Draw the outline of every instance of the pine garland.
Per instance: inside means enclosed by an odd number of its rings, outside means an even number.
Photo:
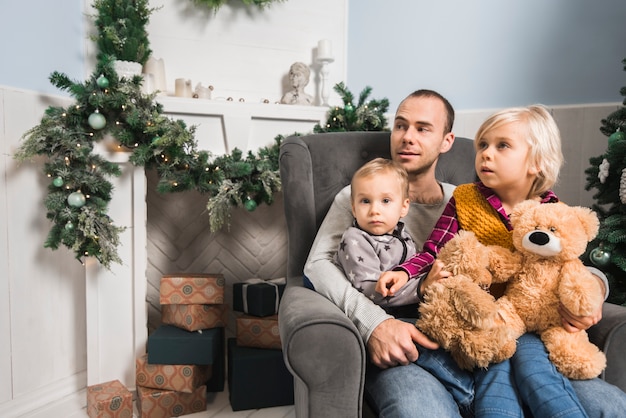
[[[389,100],[385,98],[380,100],[367,100],[371,93],[372,87],[366,86],[360,94],[355,108],[354,103],[354,96],[342,81],[334,86],[334,90],[341,96],[344,106],[332,108],[329,114],[327,122],[324,126],[317,124],[314,128],[314,133],[331,132],[339,132],[360,130],[363,131],[379,131],[386,129],[387,121],[385,115],[389,106]]]
[[[275,193],[281,190],[278,160],[282,135],[275,136],[273,145],[246,154],[235,148],[231,154],[214,157],[207,151],[198,150],[195,138],[195,127],[187,127],[182,120],[174,120],[163,115],[162,105],[155,101],[155,94],[146,95],[141,90],[142,76],[119,77],[112,64],[119,56],[99,53],[95,70],[85,82],[72,80],[61,72],[52,72],[50,82],[61,90],[69,92],[76,101],[67,107],[48,107],[38,125],[23,133],[23,142],[13,157],[21,162],[40,156],[47,158],[42,171],[52,180],[45,200],[46,216],[53,223],[43,246],[55,250],[62,246],[68,247],[79,261],[88,256],[93,256],[108,270],[112,263],[121,263],[117,250],[124,227],[116,226],[108,214],[108,206],[112,198],[113,186],[110,179],[121,175],[120,167],[94,152],[94,144],[107,138],[114,138],[124,150],[129,151],[129,160],[132,165],[155,169],[159,176],[157,190],[162,193],[196,190],[208,196],[207,208],[212,233],[229,224],[233,207],[242,207],[251,212],[261,203],[273,204]],[[347,104],[353,102],[353,95],[341,82],[335,88],[343,97],[345,115],[337,109],[330,112],[325,130],[384,130],[386,121],[387,100],[365,102],[371,91],[368,86],[361,94],[357,108],[353,111]],[[148,11],[146,0],[95,0],[100,13],[108,13],[111,1],[120,7],[139,4]],[[146,40],[141,51],[150,50]],[[314,131],[323,131],[317,124]],[[141,20],[141,26],[148,22]]]
[[[231,0],[192,0],[194,3],[208,7],[216,11],[220,8]],[[245,6],[249,6],[253,5],[258,7],[262,9],[269,6],[273,3],[287,1],[285,0],[241,0]]]

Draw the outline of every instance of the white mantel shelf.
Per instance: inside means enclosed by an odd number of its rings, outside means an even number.
[[[196,139],[201,150],[207,150],[217,155],[229,153],[235,148],[245,151],[253,151],[263,146],[271,145],[275,136],[279,134],[288,135],[295,132],[302,133],[310,133],[315,123],[325,123],[329,108],[325,106],[290,105],[273,103],[252,103],[236,101],[197,99],[166,96],[157,96],[155,100],[163,105],[164,113],[175,119],[183,119],[190,125],[196,125]]]
[[[135,359],[145,353],[147,341],[147,308],[146,301],[147,279],[147,212],[146,197],[147,187],[145,173],[141,167],[136,167],[128,162],[129,153],[112,151],[100,142],[97,146],[99,152],[109,160],[119,164],[123,175],[112,180],[114,191],[109,207],[111,216],[119,226],[128,227],[120,236],[121,244],[118,251],[123,263],[112,265],[111,270],[106,270],[94,260],[89,260],[86,265],[86,292],[88,361],[87,380],[89,385],[117,379],[128,387],[135,387]],[[197,125],[196,138],[199,148],[220,155],[236,147],[245,152],[271,144],[277,134],[305,133],[312,132],[314,124],[325,123],[328,107],[288,105],[268,103],[252,103],[169,97],[157,97],[156,101],[162,104],[165,116],[184,120],[188,126]]]

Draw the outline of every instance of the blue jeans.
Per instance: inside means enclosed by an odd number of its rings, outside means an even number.
[[[430,373],[413,363],[405,366],[398,366],[382,370],[368,362],[367,365],[365,385],[365,396],[368,401],[376,410],[380,418],[404,417],[411,418],[460,418],[459,409],[452,396],[440,382]]]
[[[545,346],[537,334],[527,333],[518,338],[516,351],[510,360],[512,365],[514,380],[522,398],[529,407],[534,417],[588,417],[577,396],[570,381],[560,373],[549,359]]]
[[[626,409],[626,394],[619,388],[604,381],[598,378],[587,380],[572,380],[570,381],[582,405],[590,418],[619,418],[624,417]]]
[[[442,349],[434,350],[429,350],[418,346],[420,355],[416,363],[436,377],[450,393],[457,404],[462,417],[505,417],[524,418],[523,405],[514,383],[511,368],[511,363],[507,361],[490,365],[488,369],[477,369],[472,372],[460,369],[449,353]]]
[[[598,378],[586,380],[569,380],[569,385],[564,384],[565,391],[573,397],[573,394],[568,387],[571,386],[588,417],[593,418],[620,418],[626,416],[626,394],[621,389]],[[549,360],[544,344],[536,334],[526,334],[518,339],[517,353],[512,358],[515,380],[520,392],[524,392],[527,387],[523,382],[534,379],[532,375],[535,363],[539,362],[552,364]],[[536,388],[542,392],[541,398],[547,399],[551,396],[556,396],[563,393],[558,387],[556,393],[551,386],[545,385],[541,386],[542,379],[537,379]],[[545,373],[552,373],[560,375],[555,368],[549,372],[549,367],[544,364],[541,368],[542,377]],[[540,406],[534,413],[534,417],[542,417],[543,411]],[[532,394],[528,393],[522,397],[532,397]]]
[[[381,417],[393,417],[438,416],[447,417],[472,416],[472,402],[475,415],[483,417],[524,417],[524,409],[521,399],[525,401],[535,417],[586,417],[582,404],[589,410],[592,417],[621,416],[609,414],[613,411],[623,415],[626,396],[621,390],[598,379],[573,382],[583,394],[579,403],[570,381],[558,373],[548,358],[545,348],[539,337],[533,334],[526,334],[518,339],[518,348],[511,360],[492,365],[487,369],[480,369],[472,373],[459,369],[449,354],[442,350],[427,350],[418,346],[420,357],[415,364],[383,370],[369,364],[366,376],[366,396],[377,408]],[[522,388],[518,394],[516,387]]]
[[[471,410],[472,397],[474,402],[474,414],[478,417],[515,417],[519,418],[524,416],[524,404],[528,406],[533,417],[556,417],[586,418],[587,416],[569,380],[559,373],[548,357],[544,344],[537,335],[529,333],[521,336],[518,340],[516,352],[510,360],[491,365],[486,369],[480,369],[470,372],[459,369],[448,353],[442,350],[429,350],[419,347],[420,355],[416,363],[437,377],[451,393],[464,416],[468,415],[466,411]]]

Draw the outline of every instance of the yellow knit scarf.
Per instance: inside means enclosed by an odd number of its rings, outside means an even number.
[[[480,192],[476,184],[464,184],[456,187],[453,193],[456,203],[457,218],[461,229],[474,232],[479,241],[485,245],[498,245],[506,248],[513,249],[512,236],[512,232],[507,229],[496,210],[490,204]]]

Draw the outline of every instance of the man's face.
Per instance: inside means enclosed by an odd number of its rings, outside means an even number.
[[[441,152],[447,151],[451,145],[452,134],[444,134],[444,128],[446,121],[446,114],[445,107],[440,99],[429,97],[411,97],[403,101],[398,108],[395,116],[390,145],[392,159],[402,165],[411,177],[434,169],[437,160]]]

